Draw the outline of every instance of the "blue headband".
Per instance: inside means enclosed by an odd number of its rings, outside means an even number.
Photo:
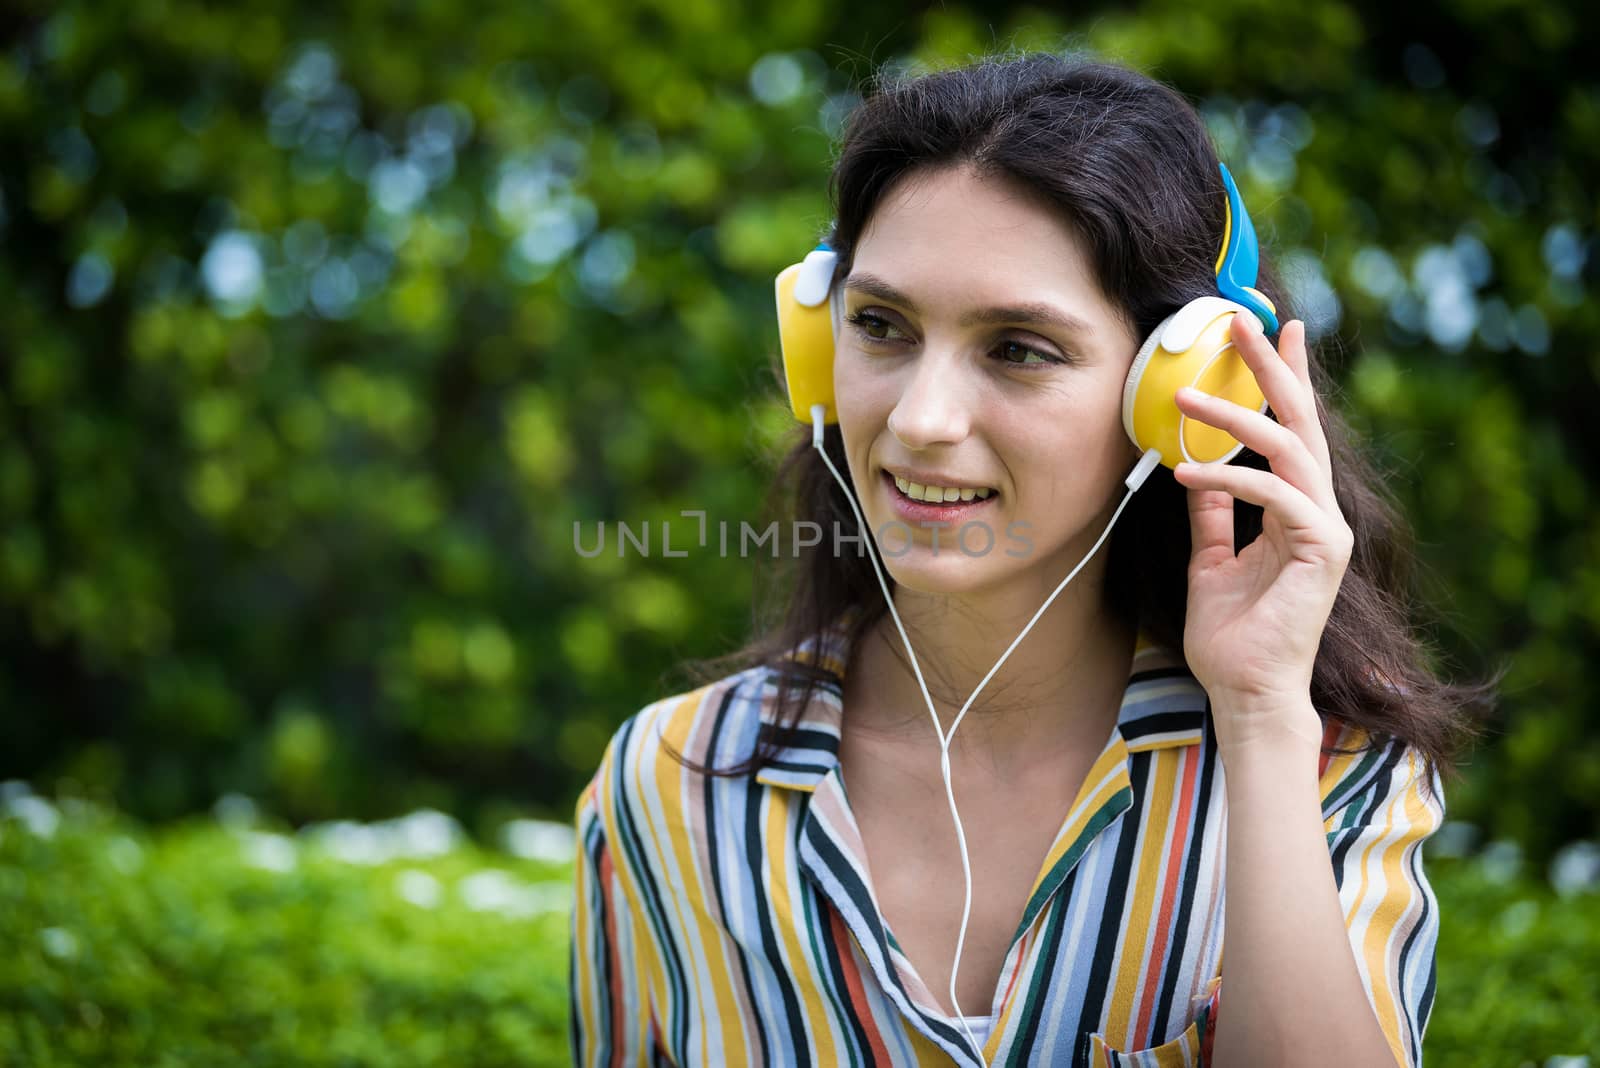
[[[1270,334],[1278,330],[1275,307],[1264,295],[1254,288],[1259,268],[1259,248],[1254,228],[1241,196],[1226,166],[1218,163],[1226,193],[1226,215],[1223,247],[1218,256],[1215,268],[1218,290],[1221,295],[1250,309],[1260,320],[1265,331]]]

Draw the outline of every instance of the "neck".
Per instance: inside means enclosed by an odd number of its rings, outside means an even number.
[[[1104,557],[1099,557],[1063,590],[972,703],[951,740],[951,752],[980,752],[999,765],[1016,767],[1073,748],[1101,745],[1115,721],[1133,657],[1135,630],[1117,622],[1103,606]],[[978,597],[926,594],[900,587],[895,602],[944,732],[948,734],[962,707],[1054,588],[1031,581]],[[846,705],[852,729],[875,736],[939,746],[925,701],[893,618],[886,613],[863,637],[846,672]]]

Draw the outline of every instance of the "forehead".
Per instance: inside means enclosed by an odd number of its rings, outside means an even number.
[[[881,198],[856,245],[851,268],[888,279],[923,306],[951,310],[981,303],[1035,300],[1054,303],[1100,327],[1114,328],[1120,316],[1100,292],[1083,241],[1069,221],[1012,180],[979,175],[968,166],[908,174]]]

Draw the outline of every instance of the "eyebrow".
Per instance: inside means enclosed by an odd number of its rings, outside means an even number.
[[[1024,302],[1016,304],[978,309],[963,316],[957,325],[964,326],[998,323],[1022,323],[1056,327],[1065,331],[1085,336],[1092,335],[1092,328],[1082,319],[1043,302]],[[919,310],[909,296],[881,277],[867,272],[852,272],[845,281],[845,289],[852,289],[876,298],[901,305],[915,313]]]

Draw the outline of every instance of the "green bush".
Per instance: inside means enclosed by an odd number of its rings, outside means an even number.
[[[205,820],[153,831],[91,804],[23,797],[0,822],[0,1064],[42,1068],[102,1068],[109,1065],[545,1066],[568,1063],[566,980],[571,867],[484,849],[448,832],[445,818],[425,813],[385,825],[327,824],[292,836],[261,830],[223,808],[228,826]],[[1429,868],[1443,914],[1437,999],[1426,1039],[1427,1062],[1454,1067],[1540,1065],[1560,1055],[1600,1054],[1600,972],[1600,893],[1561,898],[1543,884],[1513,871],[1492,851],[1473,858],[1434,857]],[[560,828],[532,827],[561,846]]]
[[[189,1065],[336,1066],[522,1066],[567,1064],[566,961],[570,866],[493,852],[444,836],[445,819],[434,814],[384,828],[345,824],[293,836],[196,820],[153,833],[95,806],[65,803],[52,833],[48,803],[30,798],[20,810],[34,822],[0,820],[0,1065],[32,1068]]]
[[[1427,871],[1440,901],[1441,922],[1436,1003],[1425,1041],[1426,1060],[1445,1066],[1501,1066],[1544,1065],[1559,1057],[1600,1057],[1600,895],[1592,891],[1565,897],[1555,894],[1548,885],[1505,870],[1489,853],[1473,858],[1432,858]]]

